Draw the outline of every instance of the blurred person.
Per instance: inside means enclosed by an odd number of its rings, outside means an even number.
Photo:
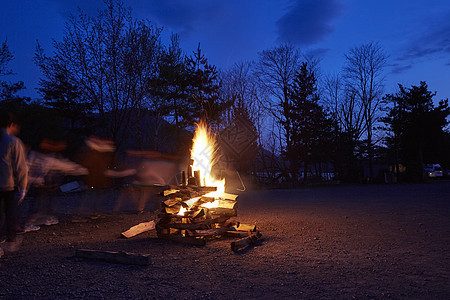
[[[64,150],[66,143],[61,141],[53,141],[45,138],[40,144],[40,151],[28,150],[27,161],[29,172],[28,188],[30,197],[29,206],[28,216],[24,228],[24,232],[34,231],[40,229],[39,225],[52,225],[60,223],[56,214],[56,207],[57,203],[55,193],[60,192],[60,187],[63,183],[64,175],[78,176],[88,174],[87,169],[59,155],[59,152]]]
[[[16,251],[20,245],[21,239],[17,235],[17,206],[21,203],[25,196],[28,178],[28,168],[26,163],[25,150],[24,146],[21,140],[15,136],[20,132],[20,127],[14,115],[9,112],[1,112],[0,115],[0,240],[6,238],[5,243],[1,246],[7,251]]]
[[[159,208],[159,204],[154,201],[161,201],[156,196],[158,187],[173,184],[178,184],[176,181],[176,176],[179,172],[179,162],[180,158],[174,155],[166,154],[155,151],[150,151],[128,150],[126,152],[129,158],[134,161],[134,168],[136,169],[136,173],[134,179],[128,187],[127,189],[122,189],[115,206],[115,211],[118,211],[123,204],[123,200],[128,196],[133,202],[137,202],[137,208],[138,212],[143,212],[149,200],[154,200],[150,202],[152,210]]]
[[[87,190],[83,195],[76,215],[73,219],[74,222],[82,222],[86,221],[88,217],[92,219],[96,219],[100,217],[100,209],[107,192],[107,189],[111,187],[111,179],[105,174],[107,170],[113,169],[114,167],[115,146],[113,141],[97,137],[97,136],[92,135],[85,139],[84,149],[79,156],[77,162],[88,170],[88,174],[83,177],[83,181],[87,188]]]

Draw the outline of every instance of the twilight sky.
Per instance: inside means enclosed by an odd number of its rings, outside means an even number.
[[[237,62],[257,59],[257,53],[288,41],[295,45],[304,53],[313,53],[322,58],[320,67],[323,74],[339,72],[344,64],[344,55],[349,49],[367,42],[378,42],[389,56],[386,72],[386,93],[397,92],[396,85],[400,83],[407,87],[426,81],[430,90],[437,92],[436,101],[450,97],[450,0],[384,0],[372,1],[348,0],[125,0],[125,5],[132,8],[134,17],[151,21],[160,27],[164,27],[163,35],[167,37],[173,32],[180,35],[182,48],[189,53],[200,44],[209,61],[222,69],[227,69]],[[15,58],[9,65],[17,74],[10,81],[24,80],[27,89],[23,94],[33,98],[38,97],[36,90],[40,74],[32,60],[37,40],[49,55],[52,51],[51,40],[61,40],[65,22],[70,13],[76,13],[77,6],[92,16],[96,16],[96,10],[104,7],[102,0],[0,0],[0,42],[7,40],[10,50],[14,52]]]

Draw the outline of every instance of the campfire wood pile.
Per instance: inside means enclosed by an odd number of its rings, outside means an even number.
[[[262,235],[257,231],[255,225],[242,224],[235,219],[237,215],[237,203],[238,195],[223,193],[219,198],[209,197],[208,193],[216,191],[216,187],[203,187],[192,185],[172,187],[160,193],[164,197],[161,205],[161,209],[156,227],[157,234],[159,238],[197,245],[205,245],[207,241],[222,237],[243,238],[241,242],[232,242],[232,250],[236,251],[253,243]]]
[[[217,159],[217,144],[214,137],[206,123],[200,122],[197,126],[194,136],[190,162],[186,170],[181,173],[181,184],[177,186],[170,186],[161,192],[163,198],[155,227],[158,237],[165,239],[198,245],[205,245],[206,241],[220,237],[238,237],[243,239],[232,243],[231,247],[234,252],[254,243],[261,237],[261,233],[256,231],[256,226],[241,224],[235,219],[237,212],[238,195],[230,194],[225,192],[225,178],[217,179],[212,172],[213,167]],[[124,237],[130,237],[151,228],[153,224],[142,223],[123,233]]]

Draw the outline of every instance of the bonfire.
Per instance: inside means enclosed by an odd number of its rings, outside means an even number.
[[[179,186],[171,187],[162,192],[163,200],[162,207],[156,227],[158,237],[198,245],[204,245],[207,240],[225,236],[238,237],[247,237],[242,245],[246,245],[261,236],[254,225],[241,224],[233,218],[237,216],[238,195],[225,193],[225,179],[214,177],[213,167],[217,161],[218,148],[216,140],[206,123],[201,122],[197,126],[194,136],[190,163],[186,171],[183,171],[182,181]],[[236,250],[242,246],[233,241],[231,249]]]

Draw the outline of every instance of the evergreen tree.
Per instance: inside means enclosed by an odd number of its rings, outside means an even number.
[[[303,167],[303,177],[305,181],[308,176],[308,171],[314,163],[330,162],[333,159],[331,153],[327,150],[332,149],[329,147],[333,127],[331,122],[327,117],[323,109],[319,104],[319,96],[317,92],[316,78],[314,72],[310,70],[308,64],[304,62],[297,73],[289,90],[289,107],[286,119],[290,125],[291,138],[292,143],[287,145],[286,150],[284,154],[291,164],[291,173],[295,180],[302,165]]]
[[[446,119],[450,112],[448,104],[448,100],[441,100],[438,106],[434,108],[433,98],[436,94],[429,91],[426,83],[421,81],[420,86],[413,86],[409,89],[399,85],[400,91],[396,94],[389,94],[385,96],[385,100],[392,104],[387,115],[383,120],[386,125],[388,130],[387,144],[394,154],[394,159],[406,167],[407,180],[412,181],[418,181],[422,180],[423,170],[423,164],[439,162],[443,157],[444,153],[442,147],[445,137],[445,133],[443,129],[448,122]]]
[[[197,120],[199,118],[205,120],[212,125],[216,125],[224,110],[232,104],[219,97],[220,83],[218,77],[218,72],[216,66],[209,64],[207,58],[202,52],[199,44],[197,49],[191,56],[187,57],[186,61],[188,85],[187,87],[189,94],[185,119]]]

